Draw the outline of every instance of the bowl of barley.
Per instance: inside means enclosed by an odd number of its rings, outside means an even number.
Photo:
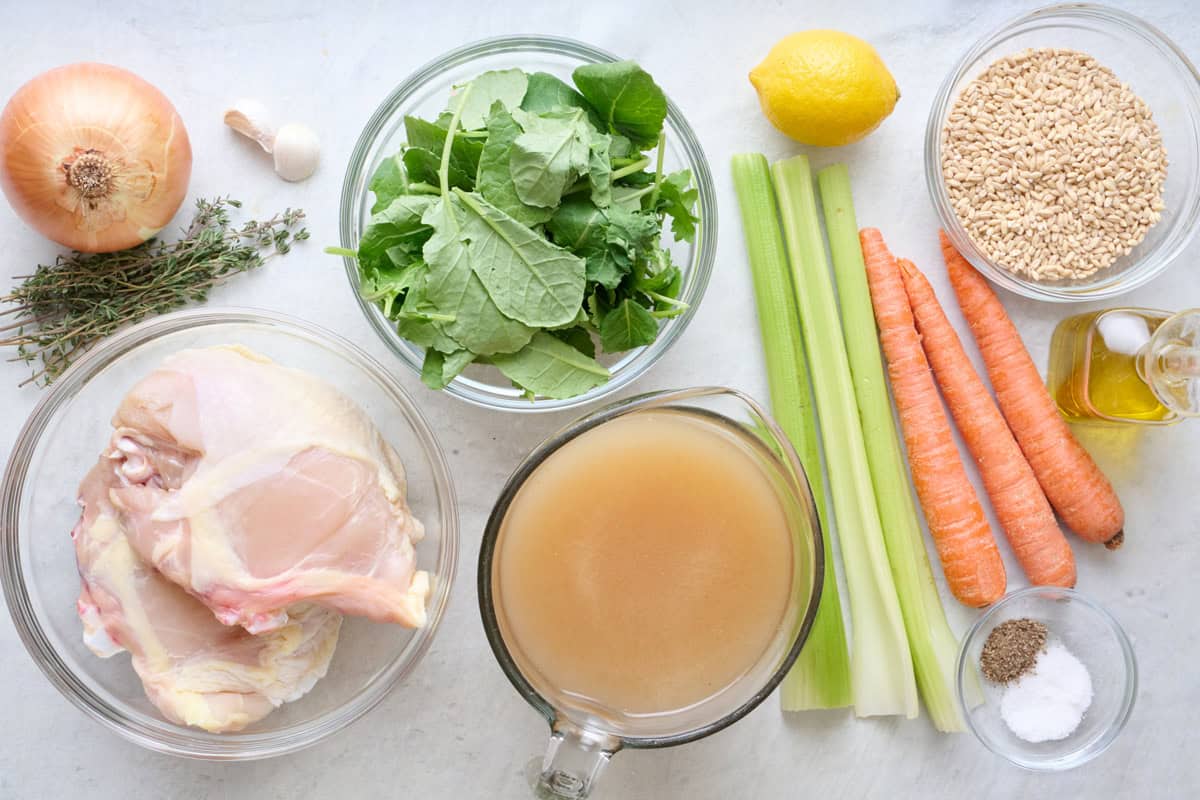
[[[925,143],[925,178],[943,228],[960,252],[993,283],[1027,297],[1058,302],[1095,300],[1125,293],[1158,275],[1181,253],[1200,224],[1200,74],[1184,54],[1161,31],[1125,11],[1097,5],[1073,4],[1043,8],[1015,19],[979,41],[965,53],[940,87],[928,120]]]

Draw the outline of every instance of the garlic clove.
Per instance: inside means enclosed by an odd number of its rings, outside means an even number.
[[[241,98],[224,112],[224,123],[237,132],[257,142],[265,152],[271,153],[276,134],[265,106],[259,101],[249,98]]]
[[[279,176],[288,181],[303,181],[313,174],[319,161],[319,140],[315,132],[303,124],[295,123],[287,123],[281,127],[275,136],[272,148],[275,170]]]

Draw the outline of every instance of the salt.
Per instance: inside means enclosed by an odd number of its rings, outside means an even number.
[[[1051,643],[1038,657],[1033,669],[1006,688],[1000,702],[1001,717],[1010,730],[1021,739],[1032,743],[1061,740],[1075,731],[1092,702],[1093,690],[1090,674],[1084,664],[1061,643]]]

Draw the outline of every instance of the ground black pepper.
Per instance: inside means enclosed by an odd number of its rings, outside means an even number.
[[[1047,636],[1047,628],[1043,623],[1027,618],[1006,620],[993,628],[984,644],[980,658],[980,667],[986,679],[998,683],[1007,683],[1029,672],[1033,667],[1039,653],[1044,647]]]

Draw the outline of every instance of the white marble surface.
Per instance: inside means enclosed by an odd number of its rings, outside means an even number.
[[[187,123],[196,156],[190,195],[235,194],[253,214],[298,205],[310,213],[313,244],[214,293],[212,303],[283,309],[331,327],[388,359],[354,304],[339,261],[321,254],[318,245],[337,242],[337,206],[344,164],[366,117],[398,81],[423,62],[466,41],[502,33],[539,32],[575,36],[639,61],[665,86],[695,127],[714,167],[722,218],[717,266],[707,298],[687,334],[636,390],[719,382],[766,394],[754,309],[728,170],[731,153],[761,150],[774,159],[797,151],[761,118],[745,74],[781,34],[805,27],[840,27],[867,38],[879,48],[904,90],[897,112],[865,142],[839,151],[813,153],[817,165],[845,158],[852,165],[860,221],[884,228],[897,251],[936,267],[935,219],[923,185],[921,147],[924,122],[936,85],[967,44],[1029,4],[1009,2],[717,2],[473,3],[212,1],[154,2],[6,3],[0,28],[0,99],[45,68],[76,60],[105,60],[131,68],[156,84],[175,102]],[[1136,441],[1090,441],[1124,497],[1129,516],[1127,546],[1117,555],[1078,543],[1079,587],[1107,604],[1134,638],[1143,680],[1127,731],[1106,755],[1081,769],[1057,776],[1026,773],[992,757],[968,735],[939,736],[925,720],[854,719],[846,711],[783,716],[773,698],[739,724],[706,740],[668,751],[623,753],[614,761],[596,798],[859,797],[1185,797],[1200,794],[1197,661],[1197,525],[1194,505],[1200,422],[1147,433]],[[190,762],[145,752],[83,717],[46,682],[21,645],[6,615],[0,623],[0,798],[267,798],[318,797],[525,798],[522,766],[544,746],[545,723],[517,697],[493,662],[477,618],[474,581],[480,529],[498,487],[522,454],[567,419],[563,416],[501,416],[428,392],[407,373],[403,377],[435,428],[457,475],[463,528],[462,560],[449,612],[433,648],[412,679],[366,718],[326,743],[294,756],[244,765]],[[220,126],[221,109],[236,95],[259,96],[320,130],[325,158],[315,178],[300,186],[278,182],[260,156]],[[4,286],[56,252],[0,203],[0,281]],[[1196,243],[1165,276],[1128,297],[1131,304],[1170,308],[1200,305]],[[40,390],[14,386],[27,373],[21,364],[0,364],[0,452],[6,453]],[[1170,33],[1193,58],[1200,57],[1200,27],[1187,0],[1125,4]],[[1050,331],[1067,309],[1004,297],[1042,364]],[[952,624],[961,633],[974,614],[951,605]],[[947,291],[939,269],[933,270],[938,290]]]

